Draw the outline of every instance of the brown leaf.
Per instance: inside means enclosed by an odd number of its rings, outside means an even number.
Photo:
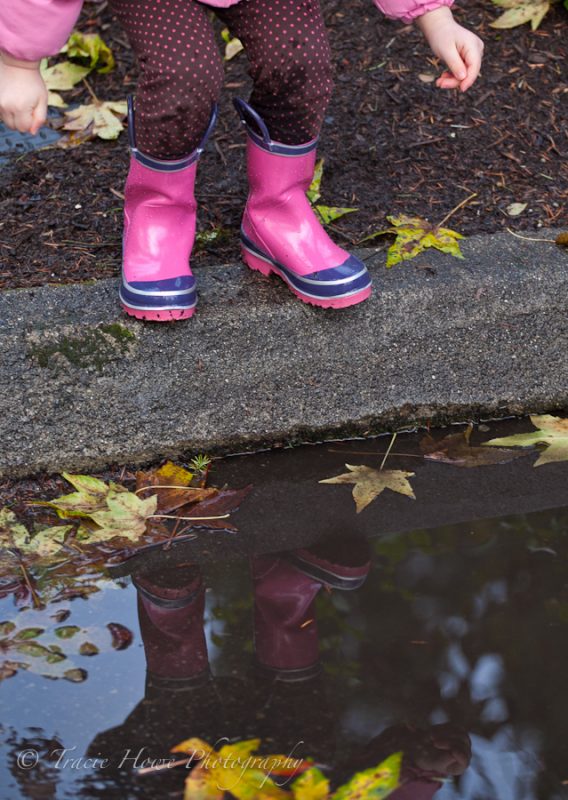
[[[414,493],[408,479],[416,473],[399,470],[379,470],[365,466],[356,466],[345,464],[349,472],[330,478],[318,481],[319,483],[340,484],[354,484],[352,493],[356,506],[356,510],[358,514],[386,489],[402,494],[415,499]]]
[[[206,499],[199,503],[187,508],[187,514],[179,514],[185,516],[195,517],[218,516],[231,513],[237,510],[240,505],[252,490],[252,485],[248,485],[242,489],[223,489],[219,490],[216,496]],[[195,522],[195,527],[202,527],[226,530],[235,532],[237,529],[225,520],[204,520]]]
[[[420,442],[420,447],[425,459],[445,463],[464,468],[470,468],[495,464],[507,463],[527,453],[511,449],[489,449],[484,446],[471,446],[469,442],[473,426],[471,425],[463,432],[448,435],[440,440],[436,440],[430,435],[425,436]]]
[[[118,623],[108,623],[106,626],[110,632],[112,637],[112,647],[116,650],[123,650],[129,647],[133,640],[133,634],[128,628]]]
[[[199,502],[217,494],[218,490],[214,488],[200,488],[188,487],[194,477],[191,472],[171,462],[167,462],[158,469],[145,472],[141,471],[136,473],[136,488],[139,496],[149,496],[141,489],[161,486],[169,488],[156,489],[151,493],[157,495],[158,499],[157,513],[168,514],[186,505]]]
[[[568,247],[568,232],[563,232],[559,234],[558,234],[555,240],[556,244],[562,246]]]

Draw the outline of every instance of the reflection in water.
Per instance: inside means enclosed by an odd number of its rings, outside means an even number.
[[[218,746],[221,739],[262,738],[262,751],[314,757],[336,785],[397,751],[403,751],[402,785],[392,797],[398,800],[559,800],[567,797],[568,749],[564,735],[568,704],[565,687],[566,626],[568,622],[566,512],[383,537],[370,544],[352,535],[324,540],[303,549],[224,562],[180,555],[164,569],[145,558],[132,564],[132,588],[122,591],[102,590],[87,602],[73,601],[73,614],[93,615],[84,625],[116,619],[136,628],[126,605],[135,599],[140,635],[125,652],[101,654],[89,661],[89,680],[75,687],[21,673],[3,684],[18,689],[19,707],[3,731],[11,780],[3,798],[181,798],[185,769],[136,776],[149,759],[170,759],[170,747],[193,735]],[[80,742],[75,755],[87,755],[104,767],[72,772],[56,768],[57,753]],[[37,770],[17,766],[17,754],[31,747],[41,754]],[[54,719],[33,730],[25,727],[47,707]],[[108,596],[111,612],[105,619],[96,604]],[[139,675],[145,670],[143,694]]]
[[[121,725],[98,735],[89,747],[88,756],[106,761],[106,781],[112,769],[114,781],[130,793],[149,790],[155,777],[146,777],[146,786],[132,787],[132,769],[168,761],[170,746],[192,735],[214,744],[228,739],[261,738],[264,750],[305,758],[312,757],[329,770],[330,758],[335,761],[338,720],[320,658],[316,598],[323,590],[356,590],[363,585],[371,568],[369,546],[365,539],[330,539],[303,550],[250,558],[250,569],[254,599],[254,661],[248,674],[227,678],[215,678],[210,671],[204,625],[205,588],[199,567],[190,563],[168,571],[139,572],[132,578],[137,591],[138,611],[147,668],[145,697]],[[393,753],[404,752],[400,788],[391,795],[394,800],[426,800],[438,792],[444,779],[464,773],[472,754],[468,735],[449,723],[424,729],[403,725],[390,726],[355,754],[346,747],[330,770],[336,779],[348,779],[354,772],[374,766]],[[167,776],[160,772],[161,792],[165,782],[174,790],[184,778],[170,770]]]

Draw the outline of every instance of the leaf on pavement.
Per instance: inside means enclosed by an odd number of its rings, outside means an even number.
[[[352,492],[356,506],[356,510],[358,514],[386,489],[396,492],[415,499],[414,493],[408,479],[416,473],[399,470],[379,470],[365,466],[354,466],[346,464],[347,469],[351,472],[319,481],[319,483],[334,484],[355,484]]]
[[[541,444],[547,445],[546,449],[542,452],[533,466],[537,467],[549,463],[568,460],[568,420],[550,415],[532,415],[530,418],[532,423],[538,431],[493,439],[484,443],[484,446],[497,447],[501,446],[516,447],[529,447]]]
[[[333,800],[371,800],[383,800],[395,791],[399,785],[402,760],[402,753],[394,753],[376,767],[365,770],[356,774],[345,784],[336,790],[333,796]]]
[[[431,435],[426,435],[420,442],[420,447],[425,459],[450,464],[458,467],[469,468],[494,464],[506,463],[524,455],[522,451],[511,449],[497,449],[491,450],[483,446],[473,446],[469,444],[473,426],[469,425],[465,431],[455,434],[448,435],[440,440],[435,440]]]
[[[91,103],[84,105],[70,111],[65,112],[62,129],[69,132],[69,137],[62,137],[58,144],[63,147],[75,146],[89,140],[97,137],[107,140],[117,139],[124,128],[123,122],[127,113],[127,101],[103,101],[93,99]]]
[[[366,237],[361,241],[366,241],[388,233],[396,234],[396,241],[388,249],[386,266],[389,268],[402,261],[411,259],[427,249],[432,247],[442,252],[447,253],[457,258],[463,259],[458,240],[465,238],[461,234],[450,229],[436,226],[421,218],[403,214],[396,216],[386,216],[393,227],[377,232]]]

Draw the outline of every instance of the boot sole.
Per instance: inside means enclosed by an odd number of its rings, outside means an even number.
[[[262,256],[249,250],[246,245],[242,244],[242,257],[246,265],[253,270],[259,272],[267,277],[272,273],[278,275],[295,295],[305,303],[318,307],[339,309],[348,307],[362,302],[370,296],[372,289],[371,285],[335,298],[321,298],[300,292],[290,281],[285,273],[280,269],[278,265],[267,256]]]
[[[155,322],[169,322],[191,318],[195,311],[195,307],[190,309],[172,309],[150,310],[145,310],[133,308],[121,303],[121,306],[125,313],[140,320]]]

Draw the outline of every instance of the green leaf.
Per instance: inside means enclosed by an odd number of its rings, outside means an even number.
[[[242,43],[238,38],[232,37],[228,28],[226,28],[221,31],[222,38],[225,43],[225,49],[224,60],[229,61],[244,49]]]
[[[326,777],[317,767],[313,767],[305,772],[297,779],[291,785],[294,800],[326,800],[329,796],[330,783]]]
[[[507,9],[498,19],[489,24],[490,26],[497,29],[510,29],[524,24],[530,21],[532,31],[536,30],[551,7],[549,0],[492,0],[496,5]]]
[[[14,639],[16,641],[20,641],[24,640],[33,639],[45,632],[43,628],[35,627],[28,628],[22,629],[15,634]]]
[[[350,213],[358,211],[358,208],[335,207],[330,207],[322,205],[314,205],[314,210],[321,222],[325,225]]]
[[[82,80],[89,73],[90,69],[67,61],[61,62],[56,64],[51,67],[47,66],[47,58],[41,62],[40,71],[41,75],[49,91],[62,91],[69,90]]]
[[[552,462],[568,461],[568,419],[564,419],[550,415],[534,415],[529,418],[538,431],[493,439],[484,443],[484,446],[528,447],[546,443],[547,447],[533,466],[537,467]]]
[[[0,511],[0,547],[7,548],[16,548],[20,549],[27,542],[29,535],[26,527],[18,522],[14,513],[8,507],[3,507]]]
[[[79,650],[79,654],[85,656],[91,656],[96,655],[100,652],[98,647],[94,644],[89,642],[85,642],[81,644]]]
[[[46,658],[52,655],[48,648],[38,644],[38,643],[29,641],[31,642],[23,642],[15,644],[15,650],[20,653],[33,657],[39,657]]]
[[[318,160],[315,166],[313,178],[309,188],[306,193],[310,203],[315,204],[321,196],[320,187],[323,174],[324,158]]]
[[[463,258],[458,241],[465,237],[453,230],[436,226],[421,218],[402,214],[395,216],[387,216],[388,221],[394,226],[389,230],[378,232],[367,237],[366,240],[387,232],[396,234],[396,240],[390,247],[387,254],[387,269],[402,261],[411,259],[427,249],[432,247],[457,258]]]
[[[26,554],[33,554],[43,558],[51,559],[59,557],[65,557],[62,552],[66,537],[71,530],[73,530],[73,526],[68,525],[64,526],[56,526],[40,530],[29,539],[21,548]]]
[[[95,512],[89,516],[99,526],[99,530],[88,532],[88,541],[93,542],[102,542],[119,537],[137,541],[146,532],[147,519],[156,512],[158,497],[155,495],[142,499],[133,493],[127,492],[115,492],[111,490],[106,500],[107,509]]]
[[[66,626],[62,626],[55,629],[55,634],[58,638],[63,639],[69,639],[76,635],[76,634],[80,632],[81,628],[77,626],[71,625]]]
[[[99,35],[95,33],[85,34],[75,31],[69,38],[63,50],[67,55],[70,60],[75,61],[87,68],[87,71],[95,70],[99,73],[106,73],[110,71],[115,67],[115,61],[112,52]]]
[[[378,766],[358,773],[336,791],[332,796],[333,800],[382,800],[388,797],[398,787],[402,760],[402,753],[397,753],[390,756]]]
[[[16,629],[16,625],[11,621],[4,621],[0,623],[0,636],[5,637],[12,633]]]

